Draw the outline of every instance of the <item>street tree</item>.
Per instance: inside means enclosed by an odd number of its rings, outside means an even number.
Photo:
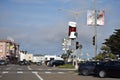
[[[119,55],[120,57],[120,29],[116,29],[114,33],[107,39],[105,39],[105,43],[102,44],[104,44],[110,48],[111,53],[116,54],[114,55]]]

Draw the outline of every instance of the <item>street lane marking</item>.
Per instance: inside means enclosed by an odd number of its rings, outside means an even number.
[[[33,69],[29,67],[31,66],[27,66],[28,70],[32,70]]]
[[[5,74],[9,72],[8,71],[4,71],[1,73]]]
[[[40,79],[38,80],[44,80],[40,75],[39,76],[37,72],[33,73]]]
[[[31,72],[33,73],[37,73],[39,72],[33,71]]]
[[[44,72],[48,74],[53,73],[51,72]]]
[[[64,74],[64,72],[57,72],[60,74]]]
[[[24,73],[21,71],[17,71],[17,73]]]

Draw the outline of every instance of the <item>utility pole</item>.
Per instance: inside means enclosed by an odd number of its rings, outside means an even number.
[[[80,14],[81,14],[86,11],[85,10],[83,11],[78,12],[78,11],[66,10],[65,9],[59,9],[60,11],[66,11],[66,12],[70,12],[71,13],[74,14],[75,17],[75,21],[76,21],[76,32],[77,32],[76,36],[77,35],[77,37],[75,42],[78,41],[78,30],[77,30],[78,29],[78,18]],[[75,67],[77,69],[78,68],[77,58],[78,56],[77,56],[77,49],[76,48],[74,52],[76,57],[75,59]],[[74,42],[74,40],[71,41]],[[74,46],[73,44],[72,46]],[[73,47],[72,47],[73,48]],[[74,49],[73,49],[74,50]],[[74,62],[73,63],[74,63]]]
[[[94,21],[95,19],[94,30],[94,34],[95,40],[94,51],[94,55],[97,56],[97,12],[96,8],[97,4],[96,5],[96,0],[94,0],[94,12],[95,10],[94,15],[94,19],[95,17]]]

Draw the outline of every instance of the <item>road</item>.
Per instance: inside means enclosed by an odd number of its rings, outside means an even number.
[[[44,65],[40,66],[35,65],[23,66],[16,65],[12,64],[5,66],[0,66],[0,80],[120,80],[120,78],[100,78],[92,76],[86,76],[78,75],[78,74],[73,71],[75,70],[69,69],[63,69],[51,67],[48,67]]]

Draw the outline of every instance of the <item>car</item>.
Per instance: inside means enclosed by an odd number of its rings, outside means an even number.
[[[64,60],[52,60],[49,62],[49,66],[55,67],[60,65],[64,65],[65,64]]]
[[[17,64],[22,65],[30,65],[30,62],[28,61],[19,61],[19,63]]]
[[[95,66],[100,64],[102,62],[96,61],[87,61],[89,62],[80,63],[78,69],[78,74],[81,75],[87,76],[93,74],[94,74],[94,72]]]
[[[42,66],[42,62],[36,62],[36,65],[40,66],[41,64]]]
[[[0,65],[7,65],[7,61],[5,60],[0,60]]]
[[[101,64],[96,66],[94,70],[94,71],[98,77],[102,78],[111,76],[116,77],[120,77],[120,61],[107,61]]]

